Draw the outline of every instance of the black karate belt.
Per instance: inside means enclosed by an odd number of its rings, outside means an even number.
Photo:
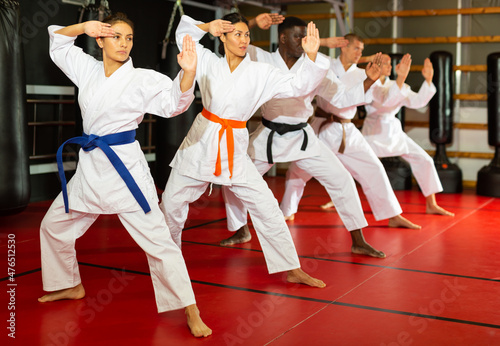
[[[268,137],[267,146],[267,155],[269,164],[273,164],[272,147],[273,137],[275,132],[278,132],[279,136],[289,132],[302,130],[304,134],[303,144],[302,142],[301,150],[304,151],[306,150],[308,142],[308,138],[307,133],[304,129],[308,124],[306,122],[293,125],[281,123],[272,122],[262,117],[262,122],[265,127],[272,129]]]
[[[352,121],[349,119],[344,119],[337,116],[332,113],[329,113],[319,107],[317,107],[315,112],[315,116],[321,118],[325,118],[325,121],[321,124],[319,128],[318,133],[319,134],[324,126],[331,123],[336,122],[341,124],[342,128],[342,138],[340,146],[338,150],[339,153],[343,154],[345,150],[346,142],[346,133],[344,125],[345,123],[349,123]]]

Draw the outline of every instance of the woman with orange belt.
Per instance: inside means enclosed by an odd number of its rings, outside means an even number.
[[[317,54],[319,46],[319,34],[313,23],[309,23],[307,35],[302,42],[307,58],[301,69],[296,74],[286,73],[268,64],[253,62],[247,54],[247,49],[250,42],[248,23],[241,15],[234,13],[206,24],[183,15],[176,33],[176,40],[180,47],[184,36],[190,34],[195,42],[198,59],[196,78],[200,88],[204,109],[197,117],[171,163],[172,171],[163,194],[161,206],[174,240],[181,247],[181,233],[187,218],[190,203],[198,199],[210,184],[226,185],[248,208],[265,257],[269,273],[287,272],[287,281],[318,287],[326,286],[322,281],[311,277],[302,270],[293,241],[278,204],[272,192],[247,155],[249,137],[246,122],[260,106],[272,98],[288,98],[309,93],[317,87],[327,73],[329,62]],[[220,38],[224,56],[219,57],[199,44],[199,40],[208,32]]]

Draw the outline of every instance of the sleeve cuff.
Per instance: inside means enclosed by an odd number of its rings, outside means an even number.
[[[430,92],[432,93],[436,93],[437,90],[435,86],[432,82],[431,82],[430,86],[425,79],[421,87],[421,88],[425,88],[426,89]]]
[[[184,72],[181,68],[176,78],[176,82],[175,84],[179,91],[179,95],[180,93],[182,96],[190,94],[194,94],[194,90],[196,82],[196,78],[193,82],[191,86],[188,90],[183,93],[181,92],[180,87],[180,82],[183,76]]]
[[[52,42],[57,42],[58,44],[62,44],[69,43],[75,41],[75,40],[77,36],[68,36],[55,33],[55,31],[57,31],[65,27],[63,26],[56,25],[52,25],[48,27],[48,32]]]
[[[193,36],[194,41],[201,39],[207,32],[199,28],[197,25],[205,24],[204,22],[196,20],[186,15],[183,15],[179,24],[179,27],[181,24],[185,24],[190,26],[189,34]]]
[[[411,90],[410,86],[405,83],[401,89],[400,90],[397,84],[398,83],[394,83],[392,87],[396,89],[400,94],[406,98],[409,95]],[[392,90],[391,91],[392,93]]]

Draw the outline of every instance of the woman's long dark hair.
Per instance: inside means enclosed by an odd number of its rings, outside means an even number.
[[[238,23],[242,22],[246,24],[248,27],[248,21],[245,17],[238,13],[231,13],[226,15],[221,18],[223,20],[230,21],[232,25]],[[225,54],[224,45],[222,41],[221,41],[219,36],[219,43],[220,43],[219,48],[219,52],[223,57]],[[225,35],[227,34],[222,34]]]

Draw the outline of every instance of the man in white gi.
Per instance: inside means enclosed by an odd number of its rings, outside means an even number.
[[[201,92],[204,109],[197,117],[171,163],[172,170],[164,191],[161,205],[174,241],[181,248],[182,230],[188,215],[189,204],[199,198],[211,183],[225,185],[249,208],[258,235],[269,273],[287,272],[287,281],[323,288],[325,283],[306,274],[300,267],[300,262],[290,233],[278,204],[267,184],[247,156],[248,138],[246,122],[262,104],[275,97],[288,98],[310,93],[322,81],[328,70],[328,60],[316,55],[319,47],[319,33],[312,21],[308,26],[307,35],[301,42],[307,54],[306,61],[296,74],[285,73],[270,65],[251,61],[246,51],[250,42],[248,24],[245,18],[236,13],[231,13],[219,20],[203,23],[186,16],[182,17],[176,32],[176,40],[179,45],[187,33],[195,40],[198,59],[196,78]],[[220,57],[202,46],[198,41],[208,32],[220,38],[224,56]]]
[[[286,99],[272,99],[261,107],[262,122],[251,135],[248,153],[260,174],[264,174],[277,162],[293,162],[318,180],[327,190],[331,198],[337,202],[337,211],[352,237],[352,252],[381,258],[385,257],[384,253],[375,249],[365,241],[361,229],[367,225],[353,179],[337,158],[315,135],[313,130],[307,121],[314,111],[311,102],[317,94],[343,107],[360,104],[365,101],[363,83],[359,83],[346,91],[342,83],[330,72],[319,87],[307,95]],[[252,60],[271,64],[287,72],[296,72],[304,62],[305,55],[300,43],[306,32],[306,22],[296,17],[287,17],[278,27],[279,42],[278,51],[271,53],[252,46],[249,52]],[[252,238],[247,225],[247,211],[242,204],[228,189],[223,187],[229,231],[237,231],[233,236],[222,241],[220,245],[231,245],[248,241]],[[374,78],[373,82],[379,77],[378,66],[372,65],[367,71]],[[339,44],[346,45],[346,41],[342,39]]]
[[[339,106],[318,95],[317,102],[316,116],[311,124],[320,139],[327,147],[331,149],[351,174],[360,184],[369,203],[376,220],[389,219],[389,227],[405,227],[415,229],[422,228],[401,216],[402,210],[395,195],[383,166],[360,132],[351,121],[357,110],[356,106],[344,107]],[[366,92],[371,85],[366,84],[366,74],[364,70],[357,67],[356,64],[361,57],[364,46],[361,38],[354,34],[349,34],[344,37],[350,42],[347,46],[342,48],[339,58],[332,59],[330,68],[346,87],[365,81]],[[290,205],[288,209],[284,211],[286,217],[295,214],[306,183],[312,176],[294,163],[288,170],[286,188],[282,204]],[[334,200],[332,204],[338,209],[339,205]]]
[[[383,55],[382,60],[380,79],[373,85],[372,90],[373,101],[366,108],[367,113],[362,130],[363,135],[375,153],[379,157],[389,157],[400,156],[410,164],[412,172],[423,194],[426,198],[426,212],[430,214],[437,214],[453,216],[454,214],[444,209],[437,204],[435,194],[443,191],[443,189],[432,158],[402,130],[401,121],[395,116],[403,106],[414,109],[426,106],[436,92],[436,88],[432,82],[433,72],[433,66],[429,59],[425,59],[422,74],[425,80],[417,93],[413,92],[408,84],[404,83],[411,64],[399,63],[396,68],[397,77],[395,81],[389,79],[392,70],[391,59],[389,55]],[[406,60],[411,57],[407,54],[402,59]]]
[[[84,135],[69,140],[65,143],[79,143],[82,147],[76,172],[67,187],[62,166],[62,145],[58,151],[58,163],[63,191],[54,201],[41,223],[40,234],[43,289],[51,292],[38,299],[42,303],[65,299],[82,299],[86,294],[81,282],[75,248],[75,241],[86,232],[100,214],[117,214],[122,224],[137,243],[146,253],[159,312],[185,308],[187,323],[193,335],[197,337],[205,337],[213,333],[201,320],[182,253],[172,240],[163,215],[158,205],[158,198],[150,172],[139,142],[135,140],[135,131],[147,112],[165,117],[172,117],[185,111],[192,102],[197,59],[194,44],[190,38],[186,37],[183,50],[178,56],[178,62],[183,69],[174,81],[162,74],[151,70],[134,68],[129,55],[133,45],[133,23],[121,12],[105,18],[103,22],[91,21],[64,27],[50,25],[50,56],[55,63],[79,89],[79,103],[82,113]],[[103,61],[98,61],[74,45],[75,38],[83,33],[95,38],[103,53]]]

